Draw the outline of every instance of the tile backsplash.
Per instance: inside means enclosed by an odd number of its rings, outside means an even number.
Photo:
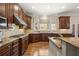
[[[6,37],[7,37],[20,34],[24,34],[24,30],[22,29],[4,29],[6,30],[2,30],[3,35],[1,36]]]

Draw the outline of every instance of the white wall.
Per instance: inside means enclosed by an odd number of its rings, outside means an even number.
[[[71,16],[70,19],[70,29],[72,32],[72,25],[75,24],[75,37],[79,36],[78,35],[78,28],[79,20],[79,16]]]
[[[59,23],[58,16],[50,16],[50,22],[57,25],[57,28],[59,28]]]

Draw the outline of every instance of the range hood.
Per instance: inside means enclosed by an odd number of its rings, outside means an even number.
[[[15,23],[19,23],[18,24],[26,27],[28,25],[23,21],[24,20],[19,17],[20,16],[14,15],[14,19],[15,17],[14,21]]]

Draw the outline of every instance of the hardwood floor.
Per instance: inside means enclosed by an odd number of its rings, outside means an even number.
[[[38,43],[33,43],[29,44],[28,48],[24,54],[24,56],[48,56],[48,51],[49,43],[47,42],[36,42]]]

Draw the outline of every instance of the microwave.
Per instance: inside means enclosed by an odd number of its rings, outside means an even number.
[[[7,18],[0,16],[0,29],[6,29],[7,27]]]
[[[0,30],[0,42],[2,42],[3,34]]]

